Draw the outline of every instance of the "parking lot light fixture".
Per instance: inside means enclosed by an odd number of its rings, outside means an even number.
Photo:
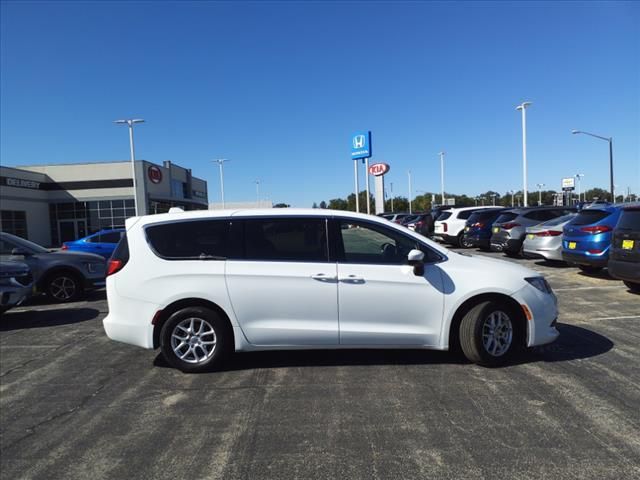
[[[124,124],[128,125],[129,129],[130,145],[130,153],[132,168],[133,190],[134,206],[135,216],[138,216],[139,212],[138,208],[137,191],[136,173],[135,164],[135,154],[134,143],[133,128],[133,124],[144,123],[144,119],[122,119],[114,121],[115,124]]]
[[[445,153],[446,152],[443,151],[439,152],[441,168],[441,204],[445,206],[444,189],[444,159]]]
[[[409,214],[413,213],[412,212],[412,183],[411,172],[412,171],[408,170],[408,176],[409,196]]]
[[[572,130],[572,134],[583,134],[591,136],[609,142],[609,158],[610,180],[610,192],[612,200],[612,203],[615,203],[614,188],[613,160],[612,137],[607,137],[599,135],[584,131],[576,130]]]
[[[577,178],[578,182],[578,202],[582,201],[581,200],[581,178],[585,176],[584,174],[578,173],[574,176]]]
[[[225,207],[224,186],[224,181],[223,166],[224,162],[230,161],[229,159],[224,158],[220,159],[215,159],[211,161],[214,162],[218,164],[219,166],[220,181],[221,191],[221,197],[222,209],[226,208]]]
[[[517,106],[515,110],[520,110],[522,114],[522,132],[523,154],[523,206],[528,207],[527,185],[527,159],[526,136],[526,108],[533,104],[531,102],[524,102]]]
[[[543,183],[540,183],[536,184],[538,188],[539,194],[539,199],[538,204],[539,206],[542,205],[541,196],[541,189],[546,185]]]

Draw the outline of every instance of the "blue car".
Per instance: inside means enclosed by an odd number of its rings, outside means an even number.
[[[576,265],[582,270],[589,273],[594,273],[607,266],[612,238],[612,233],[620,216],[622,210],[621,206],[611,205],[594,205],[579,212],[573,220],[564,226],[563,233],[563,245],[562,254],[563,260],[570,264]]]
[[[125,229],[111,229],[107,230],[103,230],[83,238],[69,242],[65,242],[62,246],[62,250],[77,251],[97,254],[109,259],[115,249],[121,237],[124,235]]]

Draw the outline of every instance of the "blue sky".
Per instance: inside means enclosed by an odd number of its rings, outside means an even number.
[[[111,124],[116,118],[141,117],[148,123],[136,129],[136,157],[160,163],[168,158],[208,180],[211,201],[219,198],[217,169],[208,160],[218,157],[233,159],[225,168],[226,201],[255,200],[255,179],[261,181],[261,196],[302,207],[349,194],[353,189],[353,164],[349,154],[351,132],[367,128],[373,132],[374,160],[392,165],[386,181],[394,183],[394,194],[408,195],[407,170],[412,170],[414,190],[439,191],[439,150],[446,150],[446,191],[473,195],[490,189],[501,191],[522,188],[521,125],[515,106],[526,99],[533,102],[527,117],[530,191],[539,183],[558,189],[562,177],[584,172],[583,187],[608,187],[608,148],[606,142],[570,133],[574,128],[614,137],[616,184],[640,194],[640,6],[631,2],[312,2],[1,2],[1,164],[18,165],[128,159],[127,129]]]

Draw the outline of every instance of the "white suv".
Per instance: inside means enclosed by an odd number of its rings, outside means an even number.
[[[499,209],[505,207],[495,206],[488,206],[484,207],[471,207],[453,208],[442,211],[436,220],[434,226],[434,239],[460,247],[466,246],[463,243],[463,237],[465,225],[471,214],[479,210],[494,208]]]
[[[126,222],[126,232],[110,261],[107,280],[108,315],[104,320],[105,331],[111,339],[150,349],[159,347],[168,362],[181,370],[193,372],[210,368],[232,350],[371,348],[425,348],[443,350],[459,345],[469,360],[486,365],[503,364],[518,347],[546,344],[558,337],[556,299],[545,279],[535,272],[507,262],[454,253],[405,228],[374,216],[322,209],[242,211],[196,211],[130,218]]]

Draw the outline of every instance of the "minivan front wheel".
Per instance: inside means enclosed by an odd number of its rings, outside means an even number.
[[[460,325],[460,343],[464,354],[471,361],[480,365],[495,366],[506,363],[518,347],[517,319],[508,307],[493,301],[486,301],[478,304],[465,314]]]
[[[185,372],[200,372],[208,370],[219,363],[228,350],[231,342],[226,323],[219,314],[207,308],[201,307],[187,307],[172,314],[163,326],[160,339],[161,352],[169,364]]]

